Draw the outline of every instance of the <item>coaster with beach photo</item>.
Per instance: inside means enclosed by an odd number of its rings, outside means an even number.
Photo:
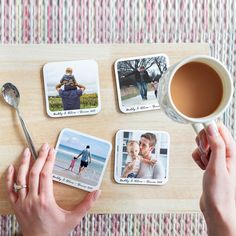
[[[137,130],[119,130],[116,135],[115,163],[114,172],[114,177],[116,182],[122,184],[138,184],[157,185],[161,185],[165,184],[168,180],[169,166],[169,146],[170,140],[168,132],[159,131]]]
[[[107,163],[110,156],[111,148],[112,147],[110,143],[104,140],[85,134],[79,132],[74,130],[68,129],[63,129],[60,134],[57,142],[56,149],[56,158],[54,167],[53,172],[53,180],[78,188],[91,192],[99,188],[102,180]]]
[[[101,109],[99,83],[98,66],[96,61],[92,60],[78,60],[80,61],[75,61],[53,62],[45,64],[43,68],[44,86],[45,89],[46,105],[47,112],[50,117],[62,117],[66,116],[89,115],[97,114]]]
[[[115,73],[117,88],[119,106],[121,111],[125,113],[144,111],[158,109],[160,108],[157,100],[158,92],[158,85],[159,81],[163,74],[167,69],[169,62],[168,57],[164,54],[154,54],[156,55],[151,55],[139,57],[126,58],[120,59],[115,62]]]

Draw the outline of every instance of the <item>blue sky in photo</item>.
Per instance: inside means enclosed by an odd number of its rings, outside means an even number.
[[[79,61],[54,62],[50,63],[49,63],[44,66],[44,79],[46,82],[48,96],[58,96],[58,93],[55,87],[58,84],[65,73],[66,68],[68,67],[72,68],[73,72],[72,74],[73,74],[78,84],[84,85],[86,88],[85,93],[89,94],[94,93],[98,93],[98,75],[98,67],[96,61],[92,60],[81,60]]]
[[[71,132],[70,130],[66,130],[62,133],[64,134],[61,136],[60,144],[79,150],[81,150],[85,149],[87,145],[91,145],[90,146],[91,153],[95,153],[97,155],[102,157],[106,157],[108,153],[110,146],[109,144],[99,140],[89,137],[85,135],[74,132]]]

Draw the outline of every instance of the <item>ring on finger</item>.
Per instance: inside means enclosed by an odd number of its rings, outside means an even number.
[[[27,187],[26,183],[25,185],[19,185],[16,183],[15,182],[13,188],[15,193],[16,193],[20,190],[24,188],[28,188]]]

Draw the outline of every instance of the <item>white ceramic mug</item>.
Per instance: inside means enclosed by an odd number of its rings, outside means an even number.
[[[229,106],[232,98],[233,92],[233,82],[230,74],[224,65],[219,61],[212,57],[203,55],[197,55],[191,56],[186,58],[175,64],[169,67],[165,73],[162,76],[159,82],[158,91],[158,98],[159,104],[161,108],[166,114],[170,118],[175,121],[182,123],[187,123],[192,124],[194,129],[197,134],[205,127],[211,124],[216,125],[215,121]],[[215,70],[219,76],[221,80],[223,87],[223,95],[220,103],[216,110],[208,116],[199,118],[195,118],[189,117],[180,112],[176,107],[172,99],[170,90],[171,82],[177,70],[184,65],[191,62],[200,62],[205,64],[209,66]]]

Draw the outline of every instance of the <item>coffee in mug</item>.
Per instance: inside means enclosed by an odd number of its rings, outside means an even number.
[[[211,114],[216,110],[220,103],[222,99],[223,93],[223,85],[221,80],[217,72],[212,68],[206,64],[199,62],[189,62],[178,69],[175,73],[172,80],[170,85],[171,93],[172,100],[177,109],[182,113],[188,117],[196,118],[200,118],[205,117]]]
[[[192,125],[197,134],[202,129],[210,124],[215,124],[215,120],[229,107],[233,94],[233,81],[229,72],[223,64],[218,60],[212,57],[204,55],[197,55],[188,57],[169,67],[164,73],[159,81],[158,92],[158,101],[161,108],[166,114],[170,118],[175,121],[182,123],[188,123]]]

